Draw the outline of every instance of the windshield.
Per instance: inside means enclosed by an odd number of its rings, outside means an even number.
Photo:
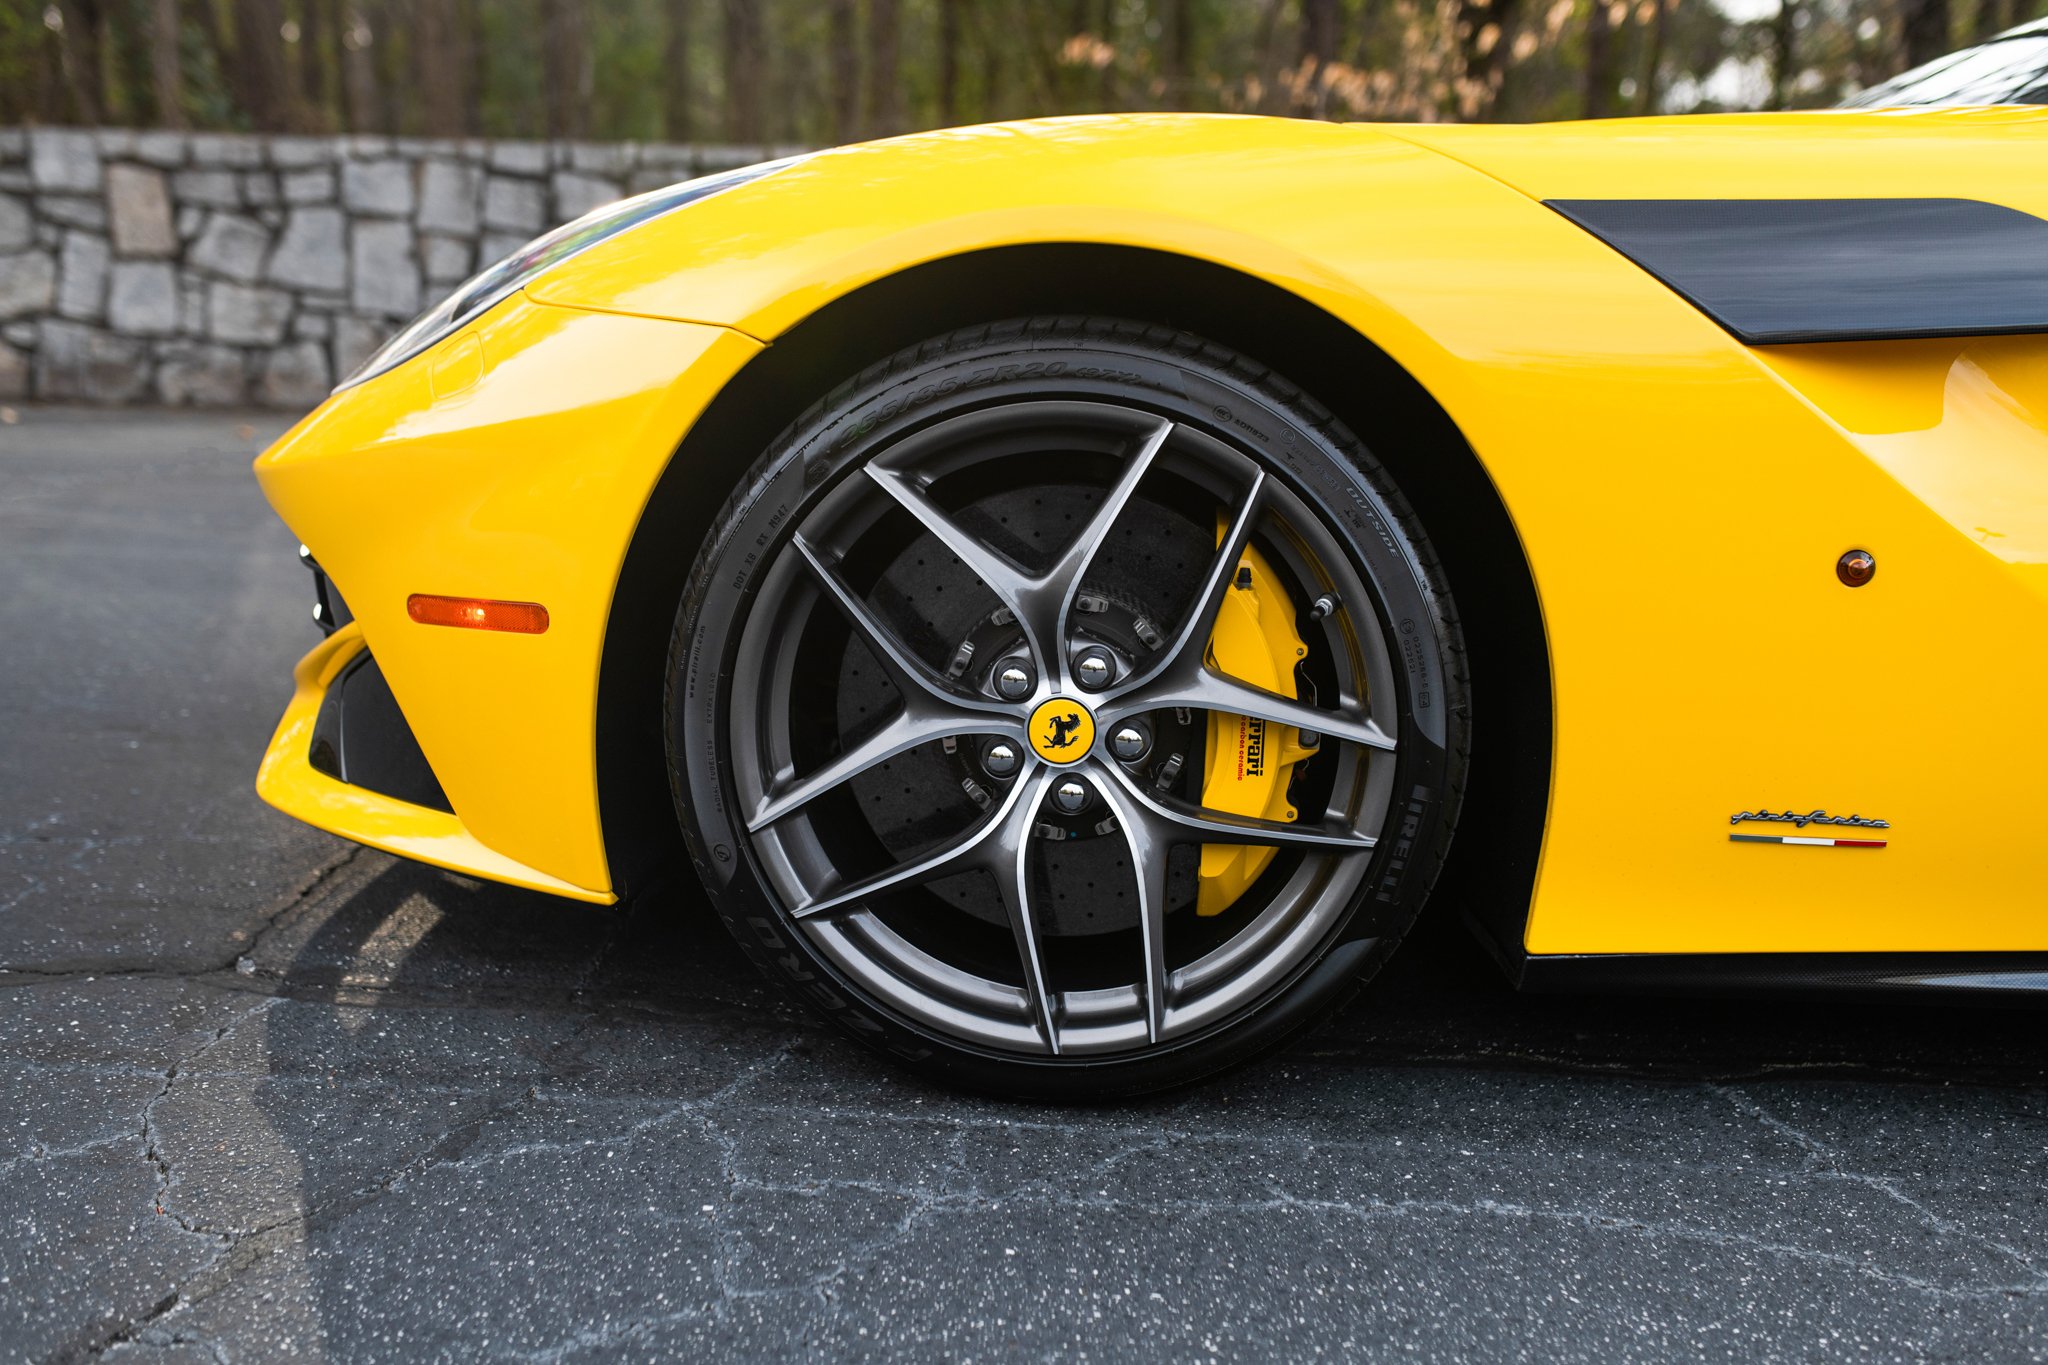
[[[2048,32],[2034,26],[1942,57],[1875,86],[1842,102],[1844,108],[1871,108],[1904,106],[1971,106],[2048,103]]]

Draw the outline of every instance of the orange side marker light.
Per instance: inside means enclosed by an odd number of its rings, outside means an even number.
[[[407,602],[407,613],[413,621],[421,624],[527,634],[543,634],[549,627],[549,613],[541,604],[412,593]]]

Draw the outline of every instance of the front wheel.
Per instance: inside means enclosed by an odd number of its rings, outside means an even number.
[[[719,912],[755,961],[858,1038],[947,1081],[1049,1099],[1131,1094],[1196,1079],[1265,1050],[1336,1007],[1385,959],[1418,912],[1448,847],[1465,773],[1463,646],[1433,552],[1398,491],[1356,438],[1309,398],[1246,358],[1182,333],[1125,322],[1060,317],[969,328],[907,350],[847,382],[791,425],[751,468],[707,537],[678,616],[669,663],[668,744],[674,791],[690,850]]]

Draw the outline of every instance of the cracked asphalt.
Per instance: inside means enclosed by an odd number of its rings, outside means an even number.
[[[297,656],[314,641],[306,582],[246,470],[276,419],[25,409],[0,430],[0,1358],[61,1361],[825,1359],[2002,1360],[2048,1355],[2048,1098],[2039,1015],[1925,1006],[1516,998],[1455,928],[1427,925],[1359,1004],[1287,1054],[1208,1086],[1144,1103],[1076,1110],[1008,1105],[921,1087],[831,1036],[757,980],[696,896],[677,887],[611,912],[552,901],[359,852],[267,810],[249,787]]]

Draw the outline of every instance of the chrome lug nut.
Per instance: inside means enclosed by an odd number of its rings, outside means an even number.
[[[1147,734],[1137,725],[1127,724],[1117,728],[1111,736],[1110,747],[1115,757],[1126,762],[1134,762],[1143,758],[1149,749],[1150,740]]]
[[[1088,790],[1080,781],[1068,779],[1061,782],[1053,791],[1053,802],[1060,811],[1069,814],[1079,813],[1087,804]]]
[[[1114,675],[1114,664],[1107,651],[1097,648],[1090,648],[1077,656],[1074,662],[1075,677],[1080,686],[1089,690],[1099,690],[1109,684]]]
[[[1005,779],[1015,774],[1019,765],[1020,757],[1016,749],[1008,743],[998,742],[990,745],[983,753],[982,762],[985,771],[994,778]]]
[[[1030,695],[1035,685],[1032,671],[1028,665],[1020,661],[1011,661],[999,665],[995,673],[994,682],[997,692],[1007,700],[1021,700]]]

